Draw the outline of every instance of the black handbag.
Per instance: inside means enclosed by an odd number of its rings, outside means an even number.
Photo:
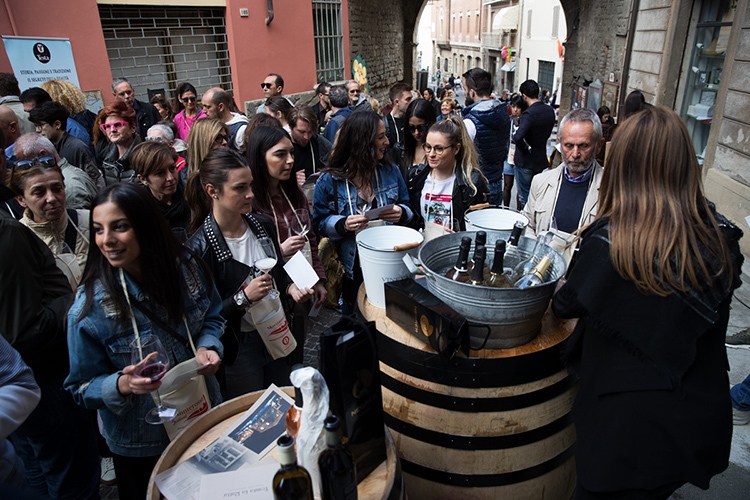
[[[386,457],[382,399],[376,341],[376,328],[374,322],[366,322],[354,317],[345,317],[324,331],[321,337],[320,354],[320,368],[330,391],[330,410],[339,417],[343,425],[343,434],[355,460],[357,471],[357,482],[361,481],[384,461]]]

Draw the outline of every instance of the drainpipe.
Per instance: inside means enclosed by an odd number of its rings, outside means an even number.
[[[626,95],[627,84],[629,77],[629,71],[632,54],[633,41],[640,3],[640,0],[632,0],[627,39],[621,77],[621,86],[618,101],[618,124],[620,121],[620,112],[623,108]]]
[[[16,27],[12,13],[8,4],[8,0],[4,0],[4,4],[7,15],[11,25],[13,35],[18,37],[18,32]]]

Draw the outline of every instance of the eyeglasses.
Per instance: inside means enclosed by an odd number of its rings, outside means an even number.
[[[413,133],[418,131],[421,133],[426,133],[429,128],[430,127],[426,124],[422,124],[418,125],[408,125],[408,128],[409,132]]]
[[[439,156],[443,154],[445,150],[453,147],[454,145],[445,146],[435,145],[437,146],[432,146],[426,143],[425,142],[422,146],[426,154],[429,154],[434,151],[437,156]]]
[[[185,97],[181,98],[181,101],[185,103],[190,102],[195,102],[197,98],[195,97],[197,96],[187,96],[189,97]]]
[[[10,174],[12,178],[16,169],[20,171],[29,169],[35,167],[40,167],[46,169],[51,168],[57,165],[56,159],[50,155],[44,155],[36,158],[17,160],[12,166]]]
[[[168,142],[166,138],[162,136],[148,136],[144,139],[147,141],[166,142]]]
[[[100,124],[100,129],[105,132],[107,132],[110,128],[114,128],[115,130],[119,130],[124,127],[128,125],[128,122],[124,121],[117,121],[119,122],[108,123],[104,123]]]
[[[361,90],[357,89],[354,89],[347,91],[351,94],[357,94],[361,93]]]
[[[269,83],[264,82],[260,84],[261,88],[266,88],[270,89],[272,85],[273,84]]]
[[[214,142],[217,143],[227,142],[228,144],[229,138],[227,135],[223,134],[218,134]]]

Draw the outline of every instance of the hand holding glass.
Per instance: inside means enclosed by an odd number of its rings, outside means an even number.
[[[255,249],[254,264],[256,268],[266,275],[268,273],[273,269],[276,264],[278,259],[273,240],[269,237],[263,237],[258,239],[258,243]],[[278,297],[278,291],[272,288],[269,292],[268,297],[274,299]]]
[[[160,380],[165,374],[169,366],[169,358],[167,352],[158,337],[154,335],[149,334],[137,337],[130,343],[131,355],[131,364],[136,365],[140,364],[152,354],[147,363],[143,364],[137,372],[138,376],[151,379],[152,383]],[[147,423],[157,425],[174,419],[174,409],[167,407],[162,404],[158,389],[155,390],[157,402],[157,406],[147,413],[145,419]]]

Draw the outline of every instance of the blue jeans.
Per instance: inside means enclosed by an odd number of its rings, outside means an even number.
[[[489,200],[490,205],[495,206],[502,206],[503,202],[503,181],[501,176],[501,179],[497,181],[492,183],[488,182],[489,196]]]
[[[534,175],[533,170],[515,165],[515,181],[520,204],[518,208],[519,211],[525,207],[528,197],[532,179]]]
[[[100,470],[95,427],[91,415],[91,411],[77,405],[69,392],[63,389],[63,378],[46,383],[39,383],[41,394],[40,403],[27,419],[10,437],[17,454],[23,460],[26,471],[26,479],[33,490],[38,493],[56,499],[99,499]]]
[[[742,382],[734,386],[730,390],[730,394],[733,408],[742,411],[750,411],[750,374]]]

